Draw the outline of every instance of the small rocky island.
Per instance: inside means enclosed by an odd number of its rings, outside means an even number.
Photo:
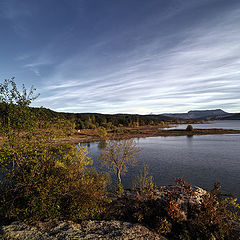
[[[134,138],[156,137],[159,136],[169,137],[174,136],[184,136],[205,135],[210,135],[233,134],[240,134],[240,130],[226,129],[217,128],[203,129],[194,129],[194,128],[189,131],[188,129],[167,129],[157,126],[142,126],[138,127],[126,127],[118,128],[114,130],[107,130],[107,135],[104,137],[104,140]],[[60,139],[60,142],[65,143],[75,143],[75,144],[87,142],[92,142],[102,140],[103,138],[99,135],[97,130],[93,129],[84,129],[82,130],[76,130],[73,135]]]

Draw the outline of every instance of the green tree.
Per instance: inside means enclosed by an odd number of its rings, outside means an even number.
[[[30,120],[24,114],[27,112],[34,114],[28,106],[37,97],[33,95],[34,90],[32,87],[29,92],[24,87],[22,92],[18,91],[15,83],[12,79],[0,84],[1,102],[6,108],[7,118],[6,122],[2,121],[6,131],[4,131],[5,135],[0,147],[0,173],[1,177],[0,186],[0,217],[4,217],[10,219],[19,219],[35,221],[47,219],[65,218],[75,220],[80,220],[88,218],[96,218],[100,216],[104,210],[104,205],[106,201],[106,189],[107,179],[105,175],[87,168],[92,162],[87,155],[86,148],[78,147],[70,144],[60,145],[58,139],[70,134],[74,127],[71,121],[56,117],[49,120],[42,119],[41,125],[45,128],[32,130],[31,125],[36,123],[36,118]],[[18,125],[13,122],[24,123],[24,126]],[[15,134],[16,129],[19,134]]]
[[[101,126],[97,129],[97,133],[100,138],[105,138],[107,135],[107,130],[103,127]]]
[[[133,183],[133,189],[138,192],[138,197],[142,200],[144,200],[151,199],[155,193],[155,192],[157,189],[157,188],[154,183],[153,178],[152,174],[151,176],[150,173],[149,166],[146,164],[144,164],[143,172],[142,170],[139,174],[140,175],[137,175]]]
[[[85,120],[84,125],[86,129],[89,129],[90,124],[88,120]]]
[[[3,83],[0,83],[0,104],[2,105],[2,109],[4,114],[1,120],[1,127],[2,133],[8,135],[12,133],[13,129],[18,131],[22,130],[26,130],[34,127],[35,120],[31,110],[29,107],[32,101],[36,99],[40,94],[34,95],[36,89],[32,86],[28,92],[23,83],[22,87],[22,91],[18,90],[17,86],[13,78],[10,79],[5,79]]]

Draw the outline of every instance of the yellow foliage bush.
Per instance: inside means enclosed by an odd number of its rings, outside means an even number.
[[[0,159],[2,167],[1,171],[3,176],[0,189],[1,193],[0,199],[1,203],[0,212],[1,216],[10,219],[27,219],[33,221],[38,220],[58,218],[65,218],[75,220],[90,218],[98,218],[104,210],[104,205],[107,201],[106,194],[107,176],[92,170],[90,171],[87,167],[93,163],[87,155],[87,149],[81,146],[67,145],[58,145],[56,139],[56,130],[52,130],[35,133],[30,139],[27,134],[22,133],[21,136],[16,136],[7,139],[2,145],[0,152]]]

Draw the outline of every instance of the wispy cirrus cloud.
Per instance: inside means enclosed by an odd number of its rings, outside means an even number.
[[[240,35],[237,30],[240,18],[239,11],[232,11],[231,18],[228,14],[221,16],[222,21],[217,23],[213,21],[210,25],[205,22],[179,33],[179,37],[185,35],[181,42],[165,49],[160,46],[167,44],[161,39],[159,45],[157,35],[147,44],[139,45],[132,51],[113,57],[121,60],[116,59],[111,63],[112,58],[98,57],[98,53],[104,45],[92,47],[91,51],[84,55],[76,55],[60,64],[56,72],[51,77],[52,83],[45,88],[51,91],[53,108],[62,111],[82,111],[86,108],[92,111],[116,113],[130,111],[129,109],[141,109],[139,113],[184,111],[193,107],[197,109],[201,108],[229,106],[230,111],[237,110],[237,103],[240,98],[240,82],[239,78],[240,74],[240,47],[239,43]],[[39,101],[52,102],[49,98],[43,98]],[[164,36],[166,41],[172,38],[172,33],[168,36]],[[87,72],[81,73],[82,68],[93,72]],[[65,105],[67,101],[71,102],[70,107]]]
[[[137,1],[132,5],[123,1],[113,5],[106,1],[93,6],[87,1],[81,1],[78,9],[72,2],[64,5],[71,14],[64,19],[65,11],[60,11],[56,8],[58,20],[49,17],[46,26],[52,25],[42,44],[38,42],[37,47],[31,49],[17,58],[23,70],[27,72],[33,72],[39,81],[39,91],[43,93],[36,103],[60,111],[120,113],[118,112],[143,113],[180,112],[192,109],[215,108],[223,108],[228,111],[239,111],[240,87],[240,35],[239,31],[240,15],[240,4],[233,1],[227,4],[214,0],[199,1],[195,0],[187,1],[179,0],[159,1],[151,0],[141,4]],[[16,6],[17,2],[11,0],[11,4],[5,6],[5,18],[14,21],[23,17],[32,17],[32,9],[28,7],[18,10]],[[47,7],[54,7],[46,1]],[[59,21],[62,25],[58,30]]]

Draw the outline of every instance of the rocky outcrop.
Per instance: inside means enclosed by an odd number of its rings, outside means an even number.
[[[166,240],[166,238],[161,236],[150,230],[146,227],[142,225],[122,221],[118,221],[120,218],[114,218],[117,220],[107,221],[84,221],[78,224],[70,221],[46,222],[40,222],[34,226],[28,225],[22,222],[17,221],[12,223],[8,225],[2,225],[0,228],[0,239],[14,239],[21,240],[34,239],[38,240],[71,239],[127,239],[153,239]],[[125,199],[136,201],[136,192],[130,190],[126,190],[124,195],[120,199],[117,195],[112,198],[113,202],[117,202],[118,206],[124,208]],[[163,199],[170,189],[175,188],[172,186],[164,186],[154,194],[153,198],[159,199]],[[196,193],[192,200],[198,203],[201,201],[202,196],[206,194],[206,191],[198,187],[194,187],[194,192]],[[115,211],[117,208],[115,205],[114,207]],[[122,200],[124,203],[122,205]]]
[[[41,240],[72,239],[86,239],[90,240],[97,239],[137,239],[142,240],[146,239],[151,240],[166,240],[166,238],[162,237],[151,231],[147,228],[139,224],[134,224],[126,222],[118,221],[83,221],[80,225],[72,222],[66,222],[62,221],[60,222],[50,222],[40,223],[35,226],[31,226],[21,222],[13,222],[12,224],[5,226],[1,226],[1,232],[0,239],[32,240],[31,239]]]

